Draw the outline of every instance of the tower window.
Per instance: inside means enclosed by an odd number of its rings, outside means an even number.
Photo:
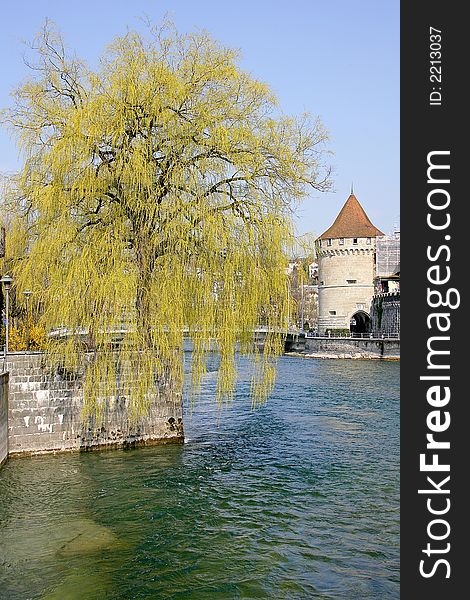
[[[354,245],[358,244],[358,238],[353,238],[353,244],[356,244]]]
[[[336,315],[336,311],[334,310],[330,310],[329,313],[331,315]]]
[[[348,279],[347,282],[349,284],[353,284],[357,283],[357,280],[355,279]]]
[[[339,245],[344,245],[344,238],[340,238],[339,241]]]

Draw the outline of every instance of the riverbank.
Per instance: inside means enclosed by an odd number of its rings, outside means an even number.
[[[364,360],[375,360],[396,361],[400,361],[400,356],[380,356],[372,354],[354,353],[333,353],[329,352],[319,353],[293,352],[287,352],[283,354],[287,356],[311,359],[341,359]]]
[[[314,338],[306,338],[304,348],[300,351],[296,349],[294,353],[288,353],[291,355],[313,358],[330,359],[366,359],[400,360],[400,340],[391,338],[360,338],[338,337],[316,337]]]

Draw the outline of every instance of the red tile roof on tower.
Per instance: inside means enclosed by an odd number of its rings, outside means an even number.
[[[373,225],[359,202],[353,193],[351,193],[334,222],[318,239],[345,238],[374,237],[383,235],[385,234]]]

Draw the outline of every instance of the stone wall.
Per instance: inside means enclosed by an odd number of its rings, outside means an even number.
[[[55,451],[87,450],[97,447],[125,446],[183,441],[182,405],[180,393],[172,390],[169,384],[162,384],[158,398],[151,402],[148,414],[132,420],[129,415],[126,398],[119,395],[119,391],[113,396],[105,399],[102,414],[99,419],[89,418],[83,423],[81,412],[83,405],[83,376],[72,377],[46,367],[43,354],[39,353],[8,354],[3,369],[9,372],[9,399],[8,404],[9,454],[40,453]]]
[[[0,465],[6,460],[8,453],[8,383],[9,377],[8,373],[0,373]]]
[[[337,338],[318,338],[306,338],[305,354],[312,356],[324,358],[379,358],[398,359],[400,356],[400,341],[393,339],[379,339]]]
[[[373,333],[378,336],[384,335],[386,337],[388,336],[399,337],[400,333],[400,292],[390,292],[392,293],[378,294],[372,299],[371,308],[371,328]]]

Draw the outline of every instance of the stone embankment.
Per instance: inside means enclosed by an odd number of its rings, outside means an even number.
[[[13,455],[68,451],[81,451],[93,449],[176,442],[182,442],[184,438],[181,393],[173,389],[169,383],[161,384],[158,397],[151,401],[147,414],[131,419],[127,404],[127,399],[116,390],[116,395],[103,399],[103,409],[99,417],[83,418],[83,375],[77,374],[71,377],[56,369],[47,368],[43,353],[13,353],[0,360],[0,394],[0,463],[8,456]]]
[[[398,360],[400,357],[400,339],[355,338],[327,337],[316,337],[305,339],[305,348],[302,352],[294,354],[310,358],[335,359],[343,358],[352,359],[377,359]]]

